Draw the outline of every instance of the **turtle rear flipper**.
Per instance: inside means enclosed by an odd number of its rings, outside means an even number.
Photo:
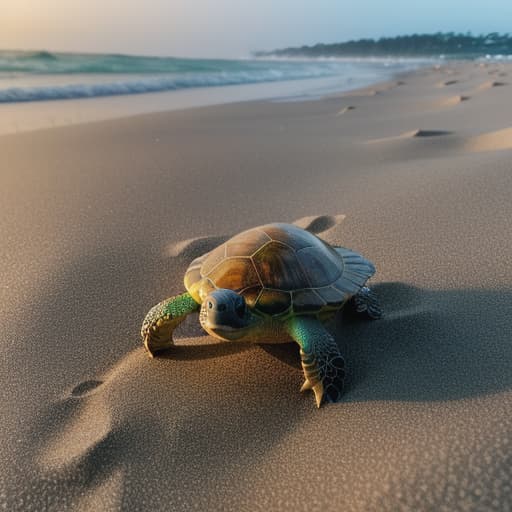
[[[355,312],[359,314],[363,314],[373,319],[378,319],[382,317],[382,311],[380,307],[378,299],[375,293],[368,287],[364,286],[352,299],[351,301],[353,305]]]
[[[305,378],[301,391],[312,389],[315,395],[317,407],[321,405],[324,399],[330,402],[337,402],[342,394],[345,375],[344,360],[338,347],[333,337],[315,317],[300,316],[292,318],[288,321],[288,330],[293,339],[299,344],[301,360]]]

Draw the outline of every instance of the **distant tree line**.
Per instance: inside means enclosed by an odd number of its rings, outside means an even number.
[[[319,43],[313,46],[292,47],[265,52],[261,51],[253,54],[258,57],[277,56],[284,57],[325,57],[348,56],[437,56],[441,55],[457,57],[476,57],[484,55],[498,55],[512,54],[512,37],[508,34],[500,34],[495,32],[484,35],[475,36],[470,33],[439,33],[432,34],[416,34],[392,37],[383,37],[379,39],[366,39],[352,40],[340,43],[326,44]]]

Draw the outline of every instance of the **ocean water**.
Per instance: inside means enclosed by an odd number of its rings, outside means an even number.
[[[399,72],[413,69],[433,63],[433,59],[370,58],[350,59],[314,59],[286,60],[278,59],[264,60],[256,59],[234,60],[190,59],[163,57],[147,57],[111,54],[81,54],[15,51],[0,51],[0,103],[10,103],[115,96],[187,89],[304,80],[332,78],[337,90],[346,90],[365,86],[375,82],[388,79]]]

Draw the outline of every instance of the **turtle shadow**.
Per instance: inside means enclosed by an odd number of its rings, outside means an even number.
[[[480,289],[428,290],[398,282],[378,284],[372,287],[379,297],[384,312],[383,319],[372,320],[357,314],[348,306],[342,310],[328,327],[334,335],[347,362],[347,378],[343,402],[378,400],[429,401],[454,400],[500,392],[512,388],[512,346],[509,341],[512,324],[512,292]],[[166,357],[186,359],[220,357],[247,350],[247,343],[217,343],[203,346],[182,346],[179,353],[168,353]],[[300,357],[297,345],[292,342],[280,344],[258,344],[261,350],[288,367],[302,380]]]
[[[338,315],[333,326],[337,341],[347,361],[347,384],[344,400],[436,400],[457,399],[499,392],[512,387],[512,345],[509,340],[512,329],[512,290],[471,289],[430,290],[396,282],[373,285],[384,310],[384,318],[376,321],[365,321],[351,315],[347,307]],[[25,307],[33,315],[28,325],[38,325],[40,343],[33,343],[33,329],[18,332],[19,345],[15,357],[26,366],[32,360],[30,370],[34,376],[34,393],[38,381],[46,382],[49,377],[37,367],[37,352],[44,342],[44,349],[56,368],[66,366],[67,372],[54,372],[52,386],[66,390],[78,386],[77,393],[89,392],[88,386],[79,382],[95,382],[95,376],[115,364],[121,354],[141,345],[137,335],[147,305],[180,290],[161,279],[161,266],[170,263],[157,254],[148,254],[143,245],[136,247],[132,241],[129,247],[120,247],[75,261],[54,277],[51,288],[42,290],[40,296],[33,296]],[[176,350],[161,354],[163,359],[195,360],[222,359],[245,352],[251,345],[240,343],[212,343],[199,326],[196,315],[192,315],[180,327]],[[290,369],[289,378],[300,386],[302,379],[299,354],[295,343],[272,345],[260,344],[261,352],[283,363],[280,367]],[[174,259],[173,266],[176,274],[183,274],[188,263]],[[87,358],[76,357],[76,347],[89,353]],[[321,227],[329,227],[331,223],[322,218]],[[55,318],[59,318],[59,330],[55,332]],[[193,345],[202,336],[206,343]],[[119,307],[105,308],[102,304],[113,304]],[[148,269],[145,275],[140,272],[141,268]],[[192,344],[182,338],[195,339]],[[133,296],[133,288],[140,292]]]
[[[279,360],[290,367],[302,371],[298,345],[294,342],[288,342],[290,343],[276,344],[266,344],[262,343],[258,345],[262,350]]]
[[[509,341],[512,328],[512,292],[480,289],[428,290],[400,283],[386,283],[373,286],[384,308],[384,317],[376,321],[365,321],[346,312],[337,318],[336,334],[348,362],[348,380],[344,401],[392,400],[411,401],[436,401],[461,399],[505,391],[512,387],[512,346]]]
[[[249,344],[238,342],[219,342],[199,344],[182,344],[179,342],[170,349],[158,353],[157,358],[164,359],[182,361],[188,361],[201,360],[215,358],[221,358],[247,351],[251,348]],[[202,338],[208,338],[206,335]]]

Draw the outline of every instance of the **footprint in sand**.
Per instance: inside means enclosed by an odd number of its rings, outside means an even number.
[[[448,135],[452,134],[454,132],[443,130],[415,130],[411,135],[411,137],[415,138],[430,137],[436,137]]]
[[[487,81],[477,87],[476,91],[483,91],[496,87],[500,87],[505,86],[508,84],[507,83],[500,81]]]
[[[472,97],[465,95],[455,95],[457,96],[453,96],[445,98],[435,104],[440,107],[449,107],[457,105],[463,102],[467,101]]]
[[[449,80],[440,83],[439,86],[440,87],[450,86],[458,83],[460,81],[456,80]]]
[[[292,223],[299,227],[305,230],[317,235],[329,231],[334,228],[338,226],[342,223],[346,216],[342,214],[340,214],[333,216],[326,215],[320,216],[309,216],[298,219]]]
[[[37,425],[33,426],[38,433],[38,445],[34,460],[43,470],[79,472],[85,470],[93,474],[101,474],[104,469],[94,468],[94,461],[98,451],[111,444],[115,433],[113,426],[111,412],[107,406],[104,394],[103,380],[91,379],[79,383],[70,391],[68,395],[50,405],[41,423],[44,427],[50,417],[53,427],[51,432],[40,432]]]
[[[338,112],[337,112],[336,116],[339,116],[346,113],[347,112],[355,109],[357,107],[350,105],[343,108]]]
[[[72,390],[70,394],[74,397],[80,397],[88,394],[91,392],[103,383],[103,381],[97,380],[87,380],[76,385]]]
[[[406,132],[397,136],[385,137],[386,138],[373,139],[366,142],[368,144],[396,141],[410,139],[420,138],[439,137],[449,135],[451,135],[453,132],[445,130],[428,130],[419,129]]]

